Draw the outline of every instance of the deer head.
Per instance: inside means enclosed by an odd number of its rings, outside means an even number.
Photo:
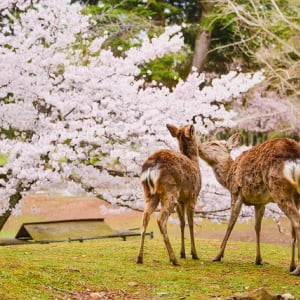
[[[229,159],[231,151],[240,144],[241,139],[241,135],[239,133],[235,133],[226,141],[222,140],[222,141],[215,140],[202,143],[198,145],[198,152],[199,156],[211,166],[213,166],[219,162],[222,161]]]
[[[173,137],[177,138],[179,147],[181,153],[198,162],[196,135],[195,133],[195,129],[193,125],[185,126],[181,128],[179,128],[173,125],[169,124],[166,125],[166,126]]]

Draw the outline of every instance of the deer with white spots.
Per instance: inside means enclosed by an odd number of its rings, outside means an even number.
[[[260,248],[260,238],[261,224],[265,209],[265,205],[270,202],[275,202],[290,220],[292,229],[292,254],[290,266],[290,275],[300,275],[300,217],[299,213],[300,201],[300,146],[296,141],[286,138],[271,139],[244,152],[234,160],[230,156],[230,151],[240,143],[240,134],[235,134],[230,137],[228,141],[210,141],[199,144],[199,156],[211,166],[218,181],[231,192],[231,214],[227,230],[218,253],[214,261],[220,261],[224,255],[226,244],[229,237],[239,215],[243,204],[247,205],[254,206],[255,210],[256,254],[256,264],[262,264]],[[295,263],[295,247],[297,241],[298,243],[298,264]]]
[[[171,150],[161,150],[154,153],[145,161],[142,167],[141,180],[144,192],[145,207],[142,226],[141,240],[137,263],[143,263],[143,256],[144,242],[146,230],[151,215],[156,209],[160,203],[161,207],[157,222],[169,255],[170,260],[173,265],[179,265],[169,239],[167,232],[167,222],[170,215],[176,210],[179,218],[181,231],[181,247],[180,254],[181,258],[186,258],[184,239],[185,215],[186,213],[189,226],[191,242],[191,254],[193,259],[198,259],[195,245],[193,219],[194,217],[194,209],[201,186],[201,179],[198,158],[198,147],[196,139],[195,130],[193,125],[187,125],[179,128],[168,124],[167,127],[173,137],[177,138],[180,150],[180,152],[176,152]]]

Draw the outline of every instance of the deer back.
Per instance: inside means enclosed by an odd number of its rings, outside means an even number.
[[[236,160],[232,162],[231,168],[227,180],[231,191],[235,192],[237,188],[242,188],[246,198],[255,195],[260,194],[265,197],[268,192],[272,192],[276,187],[289,188],[290,184],[295,188],[299,187],[300,179],[300,147],[298,143],[291,139],[281,138],[267,141],[248,150],[241,154]],[[234,177],[234,180],[229,179]]]

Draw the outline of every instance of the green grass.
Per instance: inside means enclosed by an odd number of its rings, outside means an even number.
[[[255,243],[229,242],[223,262],[211,262],[221,242],[214,240],[197,239],[197,248],[200,260],[196,261],[189,257],[180,260],[182,266],[176,267],[169,264],[167,253],[160,235],[156,235],[152,240],[147,236],[145,246],[144,265],[139,265],[135,263],[139,245],[139,238],[130,238],[125,241],[114,239],[97,240],[84,242],[24,245],[1,247],[0,272],[0,299],[12,300],[43,299],[89,299],[82,297],[93,292],[110,291],[114,292],[114,297],[105,299],[210,299],[214,296],[218,296],[224,299],[237,294],[243,294],[261,287],[265,287],[270,292],[274,294],[290,293],[300,299],[300,278],[289,275],[288,271],[290,255],[290,248],[263,244],[262,251],[266,263],[261,266],[254,265],[255,251]],[[179,253],[179,238],[172,238],[172,244],[176,253]]]

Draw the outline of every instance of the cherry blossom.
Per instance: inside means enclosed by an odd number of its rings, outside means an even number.
[[[207,134],[215,128],[233,126],[235,113],[224,108],[224,104],[239,98],[248,90],[263,80],[263,73],[247,74],[233,72],[208,81],[203,74],[191,73],[186,80],[181,79],[172,90],[155,82],[145,88],[144,79],[136,79],[140,72],[140,66],[154,58],[179,51],[184,44],[180,26],[167,27],[164,33],[150,40],[143,32],[143,43],[140,47],[132,48],[119,57],[101,46],[108,36],[92,37],[90,33],[91,22],[89,16],[81,14],[81,5],[65,0],[1,0],[0,12],[3,23],[0,28],[0,135],[0,155],[7,158],[6,163],[0,166],[0,215],[15,208],[15,213],[19,212],[21,196],[40,191],[55,191],[60,185],[73,194],[86,194],[100,197],[111,203],[135,209],[143,209],[143,200],[139,177],[141,165],[150,153],[162,148],[178,149],[175,140],[168,134],[165,124],[170,123],[178,125],[194,122],[199,134]],[[227,193],[219,185],[203,164],[202,171],[205,178],[199,200],[199,210],[221,210],[230,203]]]

